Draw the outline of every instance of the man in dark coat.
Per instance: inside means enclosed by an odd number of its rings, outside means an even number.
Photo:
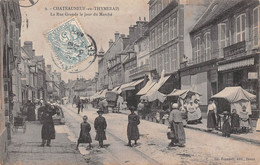
[[[35,111],[35,107],[34,103],[31,102],[31,100],[28,100],[26,107],[27,107],[27,120],[30,121],[35,121],[36,119]]]
[[[107,125],[105,118],[102,116],[103,112],[104,111],[98,110],[97,112],[99,116],[95,119],[94,123],[94,127],[96,131],[96,135],[95,140],[98,141],[99,141],[99,146],[103,148],[103,140],[106,140],[106,134],[105,132]]]
[[[132,147],[131,142],[131,140],[134,140],[135,141],[135,145],[137,145],[137,141],[139,138],[139,132],[138,125],[140,124],[140,120],[138,115],[133,111],[135,111],[135,107],[130,107],[131,114],[128,115],[128,121],[127,132],[127,136],[129,141],[128,146],[131,147]]]
[[[55,139],[55,130],[52,116],[56,114],[55,109],[54,107],[48,104],[44,103],[43,106],[44,107],[41,113],[42,126],[41,135],[42,139],[42,143],[41,146],[44,146],[46,143],[47,140],[47,146],[50,146],[51,140],[51,139]]]
[[[78,112],[79,115],[81,107],[82,104],[80,100],[79,100],[77,104]]]

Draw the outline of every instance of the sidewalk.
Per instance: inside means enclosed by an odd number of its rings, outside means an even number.
[[[231,134],[230,138],[235,139],[233,140],[238,140],[253,143],[259,145],[260,145],[260,132],[256,132],[254,129],[253,133],[243,134]],[[222,132],[217,130],[216,130],[209,132],[206,125],[207,124],[207,120],[206,119],[202,119],[202,124],[192,124],[194,125],[189,124],[189,126],[187,123],[186,128],[187,128],[201,131],[222,136]],[[128,110],[121,110],[120,113],[125,115],[129,115],[130,113],[130,111]],[[155,120],[150,119],[150,120],[146,118],[146,120],[153,122],[155,122]],[[168,125],[168,123],[166,120],[165,124]],[[159,123],[160,124],[162,124],[161,120]],[[93,109],[95,109],[94,107]]]
[[[41,141],[41,124],[38,122],[27,122],[26,124],[27,128],[25,133],[20,129],[16,132],[12,134],[12,139],[11,143],[8,147],[8,160],[7,165],[15,165],[19,164],[24,165],[45,165],[62,164],[67,165],[76,164],[80,165],[83,164],[87,164],[83,157],[79,152],[74,150],[75,144],[68,139],[67,134],[64,130],[65,125],[55,125],[56,135],[56,139],[52,140],[51,147],[40,147]]]

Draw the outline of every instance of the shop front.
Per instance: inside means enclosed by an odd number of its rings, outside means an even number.
[[[219,62],[218,65],[218,71],[219,87],[219,91],[224,89],[225,87],[240,86],[247,91],[257,96],[256,100],[253,100],[251,104],[252,104],[252,118],[258,118],[259,112],[259,104],[257,100],[259,100],[259,88],[258,90],[259,82],[258,78],[259,70],[259,66],[258,68],[259,60],[259,54],[254,54],[256,55],[244,56],[243,56],[229,60],[224,60]]]

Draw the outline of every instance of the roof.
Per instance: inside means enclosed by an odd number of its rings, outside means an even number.
[[[245,0],[214,0],[209,6],[202,16],[201,17],[197,22],[193,28],[191,32],[191,33],[195,32],[200,29],[209,24],[221,18],[221,16],[231,9],[233,7],[237,5],[242,2],[245,2]]]

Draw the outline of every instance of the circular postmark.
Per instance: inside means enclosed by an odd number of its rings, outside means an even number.
[[[45,35],[51,46],[55,55],[51,54],[53,62],[60,68],[67,72],[74,73],[82,72],[92,65],[96,58],[97,49],[96,44],[93,38],[89,35],[84,33],[84,32],[76,18],[72,18],[49,31]]]
[[[19,0],[19,6],[24,7],[29,7],[33,6],[39,2],[39,0]]]

